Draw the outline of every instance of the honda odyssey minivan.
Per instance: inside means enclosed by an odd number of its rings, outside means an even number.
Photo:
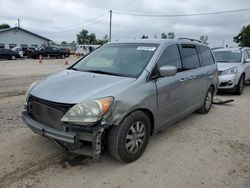
[[[214,94],[217,90],[218,78],[217,66],[209,47],[201,43],[186,39],[178,39],[176,40],[131,40],[108,43],[97,49],[68,68],[31,85],[27,92],[25,106],[25,111],[21,113],[23,120],[34,132],[49,138],[56,142],[68,151],[94,157],[98,157],[107,149],[114,159],[125,162],[132,162],[139,158],[145,150],[151,135],[160,131],[191,113],[197,111],[204,114],[210,111]]]

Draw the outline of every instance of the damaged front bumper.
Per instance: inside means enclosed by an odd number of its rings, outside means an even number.
[[[36,133],[49,138],[56,142],[57,143],[62,147],[67,150],[74,153],[90,156],[90,157],[95,158],[99,157],[102,152],[103,148],[102,147],[102,136],[104,131],[107,126],[104,124],[99,124],[93,127],[94,128],[89,128],[84,130],[83,128],[73,129],[70,127],[64,126],[64,130],[60,130],[49,127],[36,121],[30,117],[28,113],[26,111],[22,112],[22,118],[26,125],[32,130]]]

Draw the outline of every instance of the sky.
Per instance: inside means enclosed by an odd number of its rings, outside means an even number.
[[[174,32],[177,37],[189,37],[199,39],[201,35],[207,35],[209,43],[213,46],[221,46],[226,44],[233,45],[233,37],[236,36],[244,25],[250,24],[250,11],[216,15],[189,17],[137,17],[117,14],[114,12],[121,12],[141,14],[184,14],[201,13],[242,9],[250,8],[250,0],[210,0],[208,1],[194,0],[99,0],[14,0],[0,0],[0,23],[8,23],[12,27],[17,26],[17,20],[19,17],[21,27],[30,31],[34,32],[50,39],[58,43],[62,41],[70,42],[76,39],[76,34],[85,29],[92,33],[96,34],[97,38],[103,38],[103,36],[109,33],[109,10],[113,10],[112,19],[112,40],[140,38],[144,34],[154,39],[155,35],[159,38],[162,32]]]

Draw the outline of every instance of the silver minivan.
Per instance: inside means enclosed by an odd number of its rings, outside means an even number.
[[[183,39],[171,40],[141,40],[131,40],[108,43],[97,49],[68,68],[31,85],[26,95],[25,110],[22,114],[23,121],[35,132],[51,139],[70,152],[97,157],[107,149],[113,158],[125,162],[131,162],[139,158],[145,150],[151,135],[160,131],[196,110],[204,114],[210,111],[214,94],[217,90],[218,78],[217,66],[209,47],[201,43]]]

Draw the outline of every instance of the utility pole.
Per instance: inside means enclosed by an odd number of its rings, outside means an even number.
[[[109,30],[109,42],[111,42],[111,34],[112,20],[112,10],[110,10],[109,13],[110,13],[110,17]]]
[[[20,27],[20,19],[18,17],[18,27]]]

